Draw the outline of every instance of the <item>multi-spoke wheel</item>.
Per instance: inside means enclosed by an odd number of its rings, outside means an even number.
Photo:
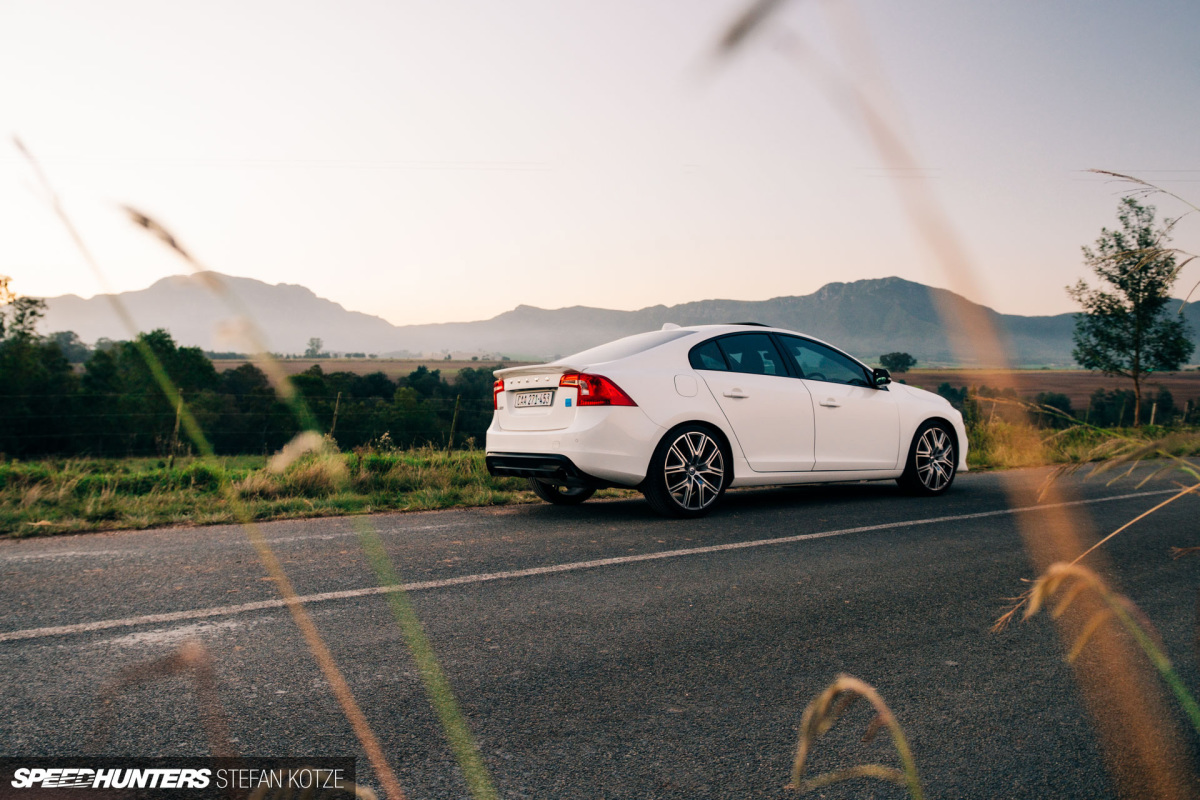
[[[941,494],[949,488],[955,477],[957,465],[957,448],[954,435],[943,423],[927,422],[918,431],[914,438],[903,475],[896,481],[904,488],[916,494],[927,495]]]
[[[685,426],[671,431],[662,441],[651,460],[650,469],[643,486],[643,492],[653,508],[662,515],[675,517],[698,517],[706,514],[723,494],[731,476],[725,447],[714,431],[700,426]]]
[[[558,505],[574,505],[582,503],[591,497],[595,492],[595,488],[579,487],[570,487],[554,484],[535,478],[528,479],[531,488],[537,496],[546,501]]]

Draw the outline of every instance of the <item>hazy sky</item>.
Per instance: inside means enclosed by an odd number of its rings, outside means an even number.
[[[799,41],[839,63],[820,2],[795,2],[737,56],[720,64],[711,57],[720,33],[745,5],[735,0],[328,2],[177,2],[5,0],[0,5],[0,133],[17,135],[38,156],[116,290],[138,289],[187,267],[123,219],[118,204],[133,204],[165,224],[213,270],[269,281],[302,283],[323,296],[398,324],[487,318],[518,304],[631,308],[719,297],[753,299],[809,293],[828,282],[895,275],[937,285],[950,285],[903,212],[890,170],[856,119],[821,91],[813,70],[779,45]],[[1081,171],[1093,167],[1136,173],[1200,204],[1200,2],[870,0],[854,4],[862,36],[886,78],[888,103],[918,156],[922,176],[948,211],[979,277],[976,300],[1010,313],[1045,314],[1074,310],[1062,287],[1084,274],[1079,248],[1114,223],[1119,187]],[[94,294],[101,288],[45,205],[28,168],[8,141],[0,141],[0,270],[23,295]],[[1200,214],[1180,222],[1176,245],[1200,252]],[[1163,197],[1159,212],[1177,217],[1185,207]],[[1188,268],[1181,290],[1200,280],[1200,268]]]

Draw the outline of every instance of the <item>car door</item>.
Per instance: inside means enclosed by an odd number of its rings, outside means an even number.
[[[812,400],[803,382],[789,377],[782,355],[767,334],[748,333],[730,335],[703,343],[691,351],[691,364],[703,378],[726,417],[752,469],[757,472],[810,471],[814,463],[814,425]]]
[[[827,346],[794,336],[780,335],[779,339],[790,360],[790,365],[811,393],[814,411],[815,435],[815,471],[888,470],[897,467],[900,449],[900,431],[899,410],[895,395],[886,388],[876,388],[870,384],[870,374],[853,359]]]

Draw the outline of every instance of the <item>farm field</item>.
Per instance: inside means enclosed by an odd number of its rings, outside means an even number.
[[[1123,378],[1107,377],[1099,373],[1080,370],[992,370],[917,369],[893,376],[910,384],[934,392],[941,383],[948,382],[955,387],[967,386],[973,388],[981,386],[1000,387],[1013,382],[1022,398],[1031,398],[1042,392],[1053,392],[1068,395],[1074,409],[1087,409],[1090,396],[1098,389],[1110,390],[1132,389],[1132,382]],[[1176,404],[1181,408],[1189,399],[1194,405],[1200,398],[1200,371],[1155,374],[1146,379],[1143,386],[1152,393],[1160,385],[1172,393]]]
[[[1086,408],[1090,397],[1096,389],[1115,390],[1132,388],[1131,381],[1082,370],[917,369],[893,376],[908,383],[934,392],[941,383],[948,382],[955,387],[1003,386],[1013,381],[1022,397],[1031,398],[1041,392],[1055,392],[1067,395],[1075,409]],[[463,368],[495,368],[496,362],[463,360],[364,358],[292,358],[279,361],[286,374],[292,375],[300,373],[319,364],[325,373],[346,371],[361,375],[382,371],[391,380],[407,375],[422,365],[431,370],[440,370],[443,377],[451,379]],[[1144,386],[1151,392],[1162,386],[1171,392],[1177,404],[1182,407],[1189,400],[1195,403],[1200,401],[1200,371],[1155,374],[1146,379]],[[242,359],[221,359],[212,361],[217,370],[222,372],[250,362]],[[503,366],[516,366],[532,362],[508,361]]]
[[[292,358],[279,360],[279,364],[288,375],[299,374],[318,364],[326,374],[337,372],[349,372],[360,375],[382,372],[391,380],[406,376],[422,365],[431,370],[440,370],[442,377],[452,378],[463,368],[495,368],[497,361],[447,360],[439,359],[359,358]],[[253,362],[245,359],[217,359],[212,362],[219,373]],[[504,367],[516,366],[530,362],[506,361]]]

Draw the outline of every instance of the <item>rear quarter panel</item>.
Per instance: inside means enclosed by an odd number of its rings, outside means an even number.
[[[743,457],[735,437],[729,427],[728,422],[704,381],[688,364],[687,353],[696,340],[690,338],[629,358],[588,367],[586,371],[610,378],[628,394],[654,423],[667,429],[689,422],[699,422],[717,428],[729,442],[735,457]],[[694,382],[695,392],[688,396],[681,392],[676,383],[676,377],[681,377],[686,390],[688,382]]]

